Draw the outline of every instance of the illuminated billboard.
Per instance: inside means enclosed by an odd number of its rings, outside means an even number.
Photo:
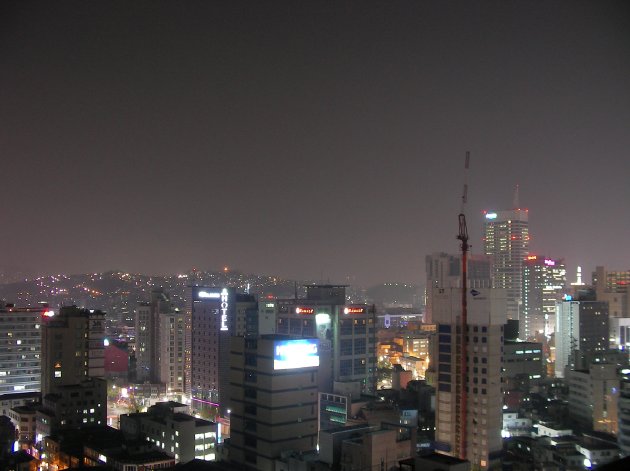
[[[344,314],[361,314],[365,313],[365,308],[359,307],[346,307],[344,310]]]
[[[314,308],[304,307],[296,307],[295,311],[297,315],[298,314],[313,314],[314,312]]]
[[[279,340],[274,342],[274,370],[280,370],[301,368],[314,367],[319,366],[319,343],[318,339],[294,339],[290,340]]]

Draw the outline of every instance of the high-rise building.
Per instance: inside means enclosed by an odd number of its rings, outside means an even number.
[[[61,308],[58,314],[50,318],[42,324],[42,407],[37,413],[37,442],[41,441],[43,437],[62,429],[93,425],[104,425],[106,420],[107,404],[106,397],[107,387],[104,379],[104,340],[105,314],[101,311],[82,309],[72,306]]]
[[[0,395],[18,393],[39,392],[41,380],[41,325],[55,313],[46,306],[21,308],[10,305],[0,305]]]
[[[137,381],[166,384],[168,392],[179,393],[184,392],[184,376],[185,368],[184,359],[185,337],[185,314],[172,304],[169,296],[160,288],[151,293],[151,302],[141,303],[137,310],[136,321],[136,355]]]
[[[190,321],[190,390],[193,408],[199,408],[205,405],[219,407],[222,412],[226,411],[225,403],[227,398],[229,381],[229,367],[230,337],[245,335],[247,313],[257,313],[257,303],[253,295],[237,293],[233,288],[204,287],[196,286],[190,288],[189,297]]]
[[[318,396],[317,377],[319,361],[318,338],[296,338],[284,335],[267,335],[258,337],[231,337],[230,386],[231,427],[229,449],[230,460],[246,468],[267,471],[277,469],[274,462],[286,451],[303,452],[316,449],[318,429]]]
[[[449,254],[442,252],[437,252],[426,256],[426,289],[425,312],[425,322],[432,323],[432,309],[433,301],[432,296],[434,288],[453,288],[461,286],[461,255]],[[489,288],[493,285],[491,277],[492,271],[491,257],[486,255],[474,254],[468,255],[467,272],[467,286],[473,288]]]
[[[507,311],[508,319],[520,319],[520,308],[521,300],[523,263],[529,252],[529,246],[528,209],[514,209],[501,211],[484,211],[484,252],[491,257],[493,266],[492,273],[493,287],[505,289],[507,294]]]
[[[628,287],[630,286],[630,270],[624,271],[608,271],[602,266],[597,266],[592,275],[593,283],[593,287],[596,292],[596,296],[597,300],[609,302],[609,314],[610,318],[630,318],[630,304]]]
[[[281,299],[277,300],[276,333],[308,338],[317,337],[320,342],[320,362],[319,375],[321,392],[334,392],[333,382],[360,382],[362,393],[374,393],[376,388],[376,315],[374,307],[364,304],[350,304],[346,303],[345,286],[337,285],[309,285],[306,298],[292,299]]]
[[[434,290],[434,321],[437,325],[437,355],[432,361],[436,370],[436,449],[452,456],[468,459],[474,468],[487,469],[496,467],[502,448],[501,430],[502,426],[502,385],[504,326],[506,322],[506,309],[505,290],[495,289],[470,289],[467,294],[467,351],[462,353],[462,290],[457,288],[439,288]],[[464,353],[466,357],[466,374],[462,373]]]
[[[104,325],[105,313],[97,310],[80,309],[75,306],[61,308],[58,314],[50,318],[42,324],[42,359],[41,382],[42,396],[54,392],[56,387],[67,385],[76,385],[90,378],[104,378]]]
[[[566,269],[563,260],[553,259],[536,255],[528,255],[523,264],[522,306],[520,320],[521,338],[529,340],[542,340],[543,336],[548,337],[555,331],[555,316],[556,302],[560,300],[562,291],[566,284]]]
[[[622,457],[630,456],[630,370],[622,370],[622,374],[620,384],[620,388],[618,402],[618,442]]]
[[[606,351],[609,347],[609,329],[608,306],[606,302],[591,300],[578,300],[566,299],[556,303],[555,354],[555,365],[554,369],[556,377],[565,378],[565,368],[574,366],[574,352],[578,351],[583,355],[590,355]]]

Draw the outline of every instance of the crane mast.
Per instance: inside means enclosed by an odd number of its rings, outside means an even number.
[[[470,152],[466,152],[465,165],[465,178],[463,190],[460,214],[458,215],[459,231],[457,238],[460,242],[462,270],[461,271],[461,311],[459,339],[458,345],[459,353],[459,370],[458,387],[459,391],[458,404],[459,412],[458,416],[459,454],[459,458],[464,460],[467,459],[467,429],[468,423],[467,410],[468,400],[467,388],[468,384],[467,345],[468,324],[467,321],[467,275],[468,253],[470,247],[468,243],[468,233],[465,214],[465,206],[467,202],[467,193],[468,189],[466,181],[466,176],[469,166],[470,156]]]

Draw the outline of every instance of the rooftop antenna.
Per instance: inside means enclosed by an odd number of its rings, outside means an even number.
[[[519,196],[519,186],[520,185],[516,184],[514,192],[513,203],[513,208],[516,209],[520,209]]]

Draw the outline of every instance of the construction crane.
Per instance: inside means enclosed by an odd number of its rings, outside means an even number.
[[[465,208],[467,201],[467,194],[468,190],[467,181],[467,173],[469,168],[470,158],[470,152],[466,151],[465,163],[464,181],[460,213],[458,216],[459,226],[459,231],[457,238],[461,243],[461,261],[462,265],[461,276],[461,322],[459,340],[460,371],[459,372],[459,412],[458,416],[459,440],[459,459],[467,460],[467,388],[468,384],[467,361],[467,336],[468,332],[467,315],[467,274],[468,252],[470,247],[468,243],[468,233],[465,214]]]

